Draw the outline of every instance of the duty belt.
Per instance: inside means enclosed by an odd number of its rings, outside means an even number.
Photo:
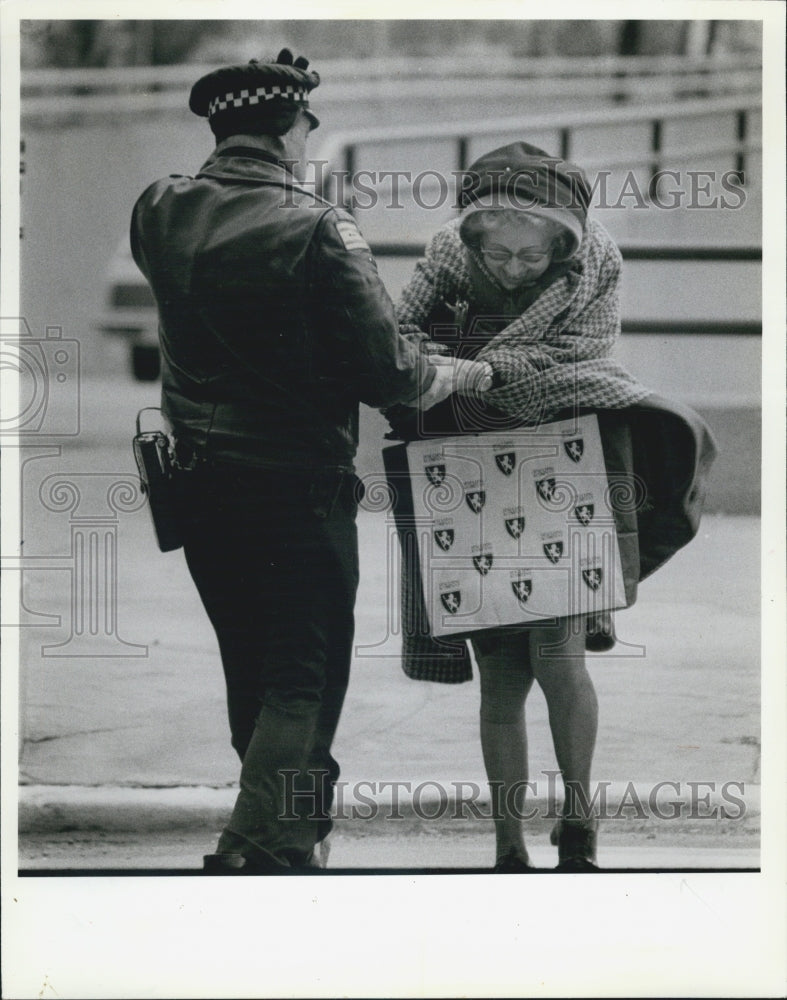
[[[173,464],[175,468],[181,471],[192,471],[201,466],[206,465],[208,460],[205,450],[199,448],[190,442],[182,440],[176,440],[174,447],[174,459]]]

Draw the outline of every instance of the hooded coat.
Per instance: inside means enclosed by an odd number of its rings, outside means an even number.
[[[494,387],[474,399],[455,395],[423,414],[401,405],[385,411],[393,431],[387,436],[405,441],[519,427],[532,427],[576,411],[597,412],[609,476],[626,477],[639,499],[615,512],[629,606],[636,598],[636,586],[696,535],[716,446],[705,422],[690,407],[655,396],[610,356],[620,334],[619,288],[622,257],[601,223],[587,218],[587,186],[581,171],[521,142],[483,156],[472,168],[459,199],[465,214],[437,231],[396,307],[402,330],[426,352],[444,344],[456,355],[490,363]],[[497,283],[463,225],[468,213],[481,207],[510,208],[512,190],[518,198],[531,197],[540,215],[560,222],[568,236],[569,256],[559,255],[535,284],[510,294]],[[473,676],[466,642],[432,639],[420,589],[416,535],[407,498],[399,491],[394,512],[403,550],[402,592],[403,668],[412,678],[455,683]],[[388,474],[401,475],[404,458],[402,447],[384,452]],[[579,222],[582,242],[575,246]]]

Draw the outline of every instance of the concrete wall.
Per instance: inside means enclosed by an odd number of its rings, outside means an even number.
[[[46,325],[61,325],[65,335],[81,339],[86,371],[98,371],[115,364],[115,354],[92,329],[102,308],[108,262],[125,236],[133,203],[148,182],[172,172],[193,173],[211,150],[211,137],[204,123],[185,111],[136,116],[122,115],[90,121],[23,121],[25,160],[21,208],[24,236],[21,244],[22,312],[33,331],[42,333]],[[674,316],[702,314],[711,309],[714,316],[751,319],[759,316],[759,280],[755,264],[725,268],[714,265],[697,265],[679,270],[658,265],[630,267],[624,289],[626,311],[639,316],[668,306]],[[760,244],[760,188],[753,182],[742,210],[643,211],[629,200],[598,213],[615,238],[623,242],[727,245],[738,243]],[[458,121],[484,121],[490,108],[482,96],[470,104],[445,102],[445,108],[426,107],[413,97],[407,107],[392,104],[381,96],[379,101],[363,102],[350,111],[345,104],[325,105],[322,129],[315,134],[312,154],[319,156],[320,141],[340,129],[409,123],[453,116]],[[381,210],[359,214],[367,238],[426,239],[451,213],[450,203],[443,210],[400,213]],[[584,138],[577,154],[596,155],[606,146],[634,140],[613,128],[602,136]],[[433,150],[425,143],[413,155],[416,170],[422,163],[450,169],[448,155],[436,142]],[[385,264],[395,294],[411,264]],[[495,115],[514,115],[518,108],[495,101]],[[375,166],[397,167],[389,154]],[[729,170],[730,157],[714,166]],[[756,182],[757,165],[752,163],[752,176]]]
[[[211,149],[211,137],[204,124],[185,111],[92,120],[23,120],[26,168],[22,191],[22,312],[35,336],[43,336],[46,326],[62,326],[65,337],[79,339],[84,373],[127,375],[125,347],[98,334],[93,328],[103,308],[108,265],[127,228],[133,202],[149,181],[172,172],[193,173]],[[753,337],[636,337],[623,338],[619,351],[620,360],[654,390],[680,398],[712,416],[726,459],[714,501],[720,509],[751,510],[758,504],[759,462],[760,342]],[[759,319],[761,284],[758,264],[636,264],[627,265],[623,283],[623,315],[640,318]],[[757,163],[752,164],[746,202],[739,210],[643,211],[630,204],[597,212],[619,242],[716,245],[759,245],[761,238],[761,207]],[[522,114],[521,100],[489,102],[482,92],[474,101],[451,102],[447,97],[438,107],[413,98],[405,104],[389,101],[381,88],[378,97],[353,106],[327,101],[320,109],[324,126],[314,137],[327,139],[338,130],[435,120],[482,121],[493,111],[496,116]],[[426,238],[443,221],[436,212],[428,212],[416,218],[387,213],[361,222],[369,237]],[[380,270],[394,298],[411,272],[413,261],[380,259]],[[587,154],[618,148],[627,138],[612,130],[585,139]],[[418,162],[436,162],[440,155],[426,146],[418,150]],[[319,156],[318,141],[311,151]]]

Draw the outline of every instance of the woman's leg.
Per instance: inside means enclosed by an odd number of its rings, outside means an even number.
[[[530,660],[532,672],[545,694],[557,762],[563,776],[565,791],[563,816],[571,820],[587,820],[590,801],[590,775],[598,724],[598,703],[594,687],[585,663],[585,627],[583,618],[565,618],[551,626],[535,627],[530,630]]]
[[[525,701],[533,681],[529,663],[529,649],[527,632],[491,632],[478,634],[472,641],[480,676],[481,689],[480,734],[484,762],[491,793],[495,824],[497,861],[510,856],[528,862],[522,825],[528,770],[527,744],[525,720]]]

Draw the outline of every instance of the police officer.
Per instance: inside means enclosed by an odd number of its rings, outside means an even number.
[[[358,568],[355,516],[360,492],[352,461],[358,444],[358,401],[380,408],[404,401],[427,409],[457,390],[472,391],[484,369],[475,362],[433,362],[425,351],[400,335],[393,310],[368,247],[351,216],[302,188],[307,135],[319,124],[307,99],[320,77],[285,48],[274,61],[222,68],[198,80],[190,93],[190,110],[207,119],[218,145],[195,177],[174,175],[151,185],[134,206],[131,229],[132,254],[155,294],[160,320],[163,407],[176,441],[179,514],[187,564],[216,633],[225,674],[232,744],[241,758],[240,794],[214,854],[205,856],[206,873],[263,873],[322,866],[338,765],[330,753],[349,677]]]

